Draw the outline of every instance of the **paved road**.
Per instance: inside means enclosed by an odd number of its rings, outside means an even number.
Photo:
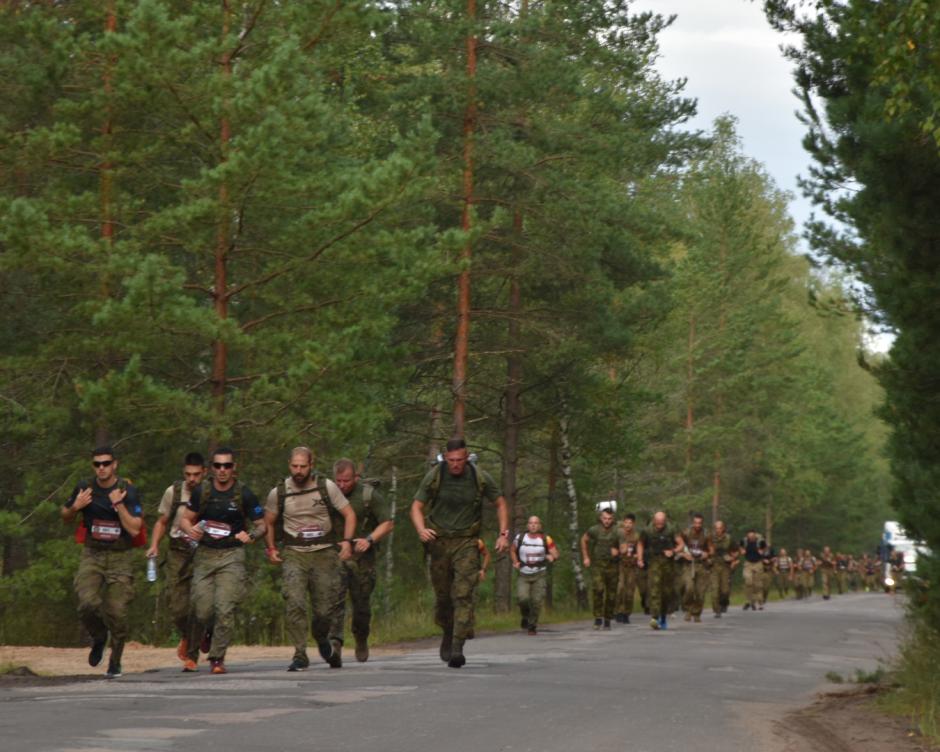
[[[49,686],[0,688],[0,748],[6,752],[164,750],[379,750],[383,752],[488,752],[492,750],[547,752],[606,748],[645,752],[719,752],[744,743],[767,749],[771,721],[790,708],[808,703],[830,670],[853,677],[856,669],[872,670],[894,651],[901,611],[893,598],[880,594],[857,594],[824,601],[774,603],[761,613],[734,611],[719,621],[706,614],[703,624],[674,623],[667,632],[654,632],[644,625],[623,626],[605,634],[581,625],[550,628],[536,638],[518,634],[477,638],[468,644],[468,666],[449,670],[430,648],[330,671],[324,664],[299,675],[285,672],[289,649],[282,664],[231,665],[227,676],[180,675],[178,667],[120,678]]]

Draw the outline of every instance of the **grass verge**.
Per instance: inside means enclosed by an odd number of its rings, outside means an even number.
[[[902,642],[896,669],[891,675],[897,684],[896,688],[881,698],[879,704],[887,712],[906,717],[923,735],[935,744],[940,743],[940,632],[912,615],[910,632]]]

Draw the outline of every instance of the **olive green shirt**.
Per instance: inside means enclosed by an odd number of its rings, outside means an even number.
[[[615,523],[608,528],[599,523],[589,528],[586,532],[588,539],[588,551],[592,563],[603,564],[610,562],[614,557],[610,549],[618,549],[621,544],[626,542],[624,532],[620,526]]]
[[[364,499],[364,492],[368,482],[360,480],[347,499],[355,512],[357,521],[356,537],[364,538],[370,534],[381,524],[390,520],[388,505],[378,490],[371,486],[371,494],[368,506],[366,506]]]
[[[422,502],[426,505],[425,516],[429,526],[436,530],[446,532],[455,532],[468,530],[482,521],[482,508],[478,500],[478,486],[473,473],[478,473],[483,486],[483,497],[494,503],[502,494],[490,474],[479,468],[472,468],[468,462],[460,476],[453,476],[445,466],[442,474],[440,466],[436,465],[424,476],[414,497],[418,501]],[[436,475],[442,476],[436,499],[431,498],[431,487]]]

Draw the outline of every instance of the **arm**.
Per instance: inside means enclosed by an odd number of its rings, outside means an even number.
[[[585,568],[590,568],[591,562],[588,551],[589,536],[586,531],[581,538],[580,545],[582,557],[582,563]]]
[[[485,579],[486,573],[491,562],[491,554],[487,547],[484,544],[481,550],[481,560],[480,579],[481,583]]]
[[[429,543],[437,538],[437,534],[432,530],[426,527],[424,511],[425,506],[424,502],[414,499],[410,509],[410,517],[418,535],[420,540],[424,543]]]
[[[131,536],[136,536],[140,531],[143,524],[143,519],[130,513],[126,506],[125,501],[127,494],[127,489],[113,488],[109,494],[113,510],[117,513],[122,526]]]
[[[684,540],[681,534],[676,534],[674,538],[674,545],[673,549],[667,549],[664,554],[668,557],[674,557],[677,551],[681,552],[685,549],[686,545]],[[691,561],[691,556],[688,557]]]
[[[161,515],[155,523],[152,533],[152,541],[146,553],[146,558],[155,558],[158,554],[159,544],[167,528],[168,520],[167,515]]]
[[[204,531],[195,524],[198,519],[198,512],[188,508],[184,510],[180,523],[180,529],[189,537],[196,541],[200,541],[204,535]]]
[[[92,491],[89,486],[75,494],[74,501],[70,504],[66,504],[61,508],[60,513],[63,522],[70,523],[74,520],[80,510],[88,506],[92,500]]]
[[[275,539],[275,524],[278,518],[278,513],[265,510],[264,519],[266,528],[265,531],[265,552],[269,562],[273,564],[279,564],[283,562],[277,549]]]
[[[339,545],[340,550],[339,557],[342,560],[347,560],[352,558],[352,540],[354,536],[357,523],[356,515],[351,505],[348,505],[339,510],[344,519],[344,532],[343,539]]]
[[[521,563],[518,557],[518,543],[515,539],[510,546],[509,550],[511,562],[513,567],[517,569],[521,567]]]
[[[500,495],[495,502],[498,520],[499,530],[499,534],[496,539],[495,548],[497,552],[505,552],[509,547],[509,513],[508,506],[504,497]]]
[[[360,538],[355,541],[355,553],[362,553],[366,551],[392,531],[394,527],[394,520],[388,520],[381,523],[365,538]]]
[[[637,564],[638,568],[645,568],[645,559],[644,555],[645,551],[645,545],[642,537],[640,537],[637,543],[636,552]]]

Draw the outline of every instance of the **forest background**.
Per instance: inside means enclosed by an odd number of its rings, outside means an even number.
[[[683,128],[696,105],[654,71],[658,35],[669,21],[619,0],[352,2],[101,0],[85,2],[10,2],[0,8],[0,443],[0,643],[78,644],[71,582],[79,551],[57,513],[75,483],[90,476],[90,447],[110,442],[120,455],[121,471],[141,488],[148,521],[186,453],[222,443],[238,448],[241,478],[260,495],[284,476],[290,447],[307,443],[325,472],[339,456],[352,456],[396,504],[398,528],[382,552],[382,619],[430,610],[422,550],[406,515],[415,487],[446,439],[460,433],[501,483],[518,530],[527,514],[538,514],[569,555],[553,569],[553,600],[573,607],[585,594],[575,546],[599,499],[613,498],[641,518],[662,507],[683,525],[693,510],[726,520],[735,536],[757,526],[775,545],[872,551],[892,510],[887,427],[874,413],[886,398],[878,379],[892,364],[864,350],[865,317],[897,326],[882,310],[859,308],[851,263],[824,270],[800,254],[784,195],[742,150],[730,116],[703,134]],[[241,640],[277,642],[284,628],[277,572],[252,550],[249,593],[241,614]],[[161,590],[140,578],[133,612],[134,638],[167,643],[173,636],[153,608]],[[510,563],[500,556],[481,604],[505,612],[511,604]]]

